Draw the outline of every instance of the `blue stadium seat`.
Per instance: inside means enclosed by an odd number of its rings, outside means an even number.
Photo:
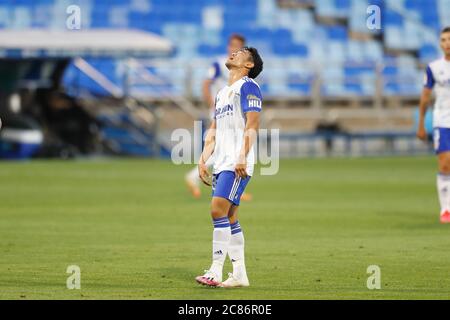
[[[319,16],[340,18],[347,17],[350,8],[351,2],[348,0],[322,0],[316,2],[317,12]]]
[[[345,88],[346,92],[352,95],[362,96],[364,92],[363,89],[362,85],[360,83],[356,83],[352,81],[346,81],[345,84]]]
[[[204,44],[200,44],[198,48],[198,54],[211,57],[223,55],[226,51],[226,47],[225,45],[213,46]]]
[[[327,34],[329,39],[333,40],[342,41],[346,41],[348,37],[347,34],[347,29],[343,26],[335,26],[331,27],[328,27],[327,30]]]
[[[439,56],[439,54],[438,50],[435,45],[431,44],[425,44],[420,48],[419,52],[419,55],[421,62],[426,63],[431,61],[435,59]]]
[[[294,92],[303,96],[307,96],[311,95],[312,88],[313,78],[311,75],[298,73],[290,73],[288,77],[288,88],[292,89]]]
[[[383,70],[383,76],[389,77],[390,76],[396,76],[398,73],[398,68],[394,66],[386,66]]]
[[[404,19],[403,19],[402,15],[396,12],[391,10],[387,10],[384,15],[381,16],[385,18],[384,19],[383,23],[388,26],[396,26],[400,27],[403,26]]]

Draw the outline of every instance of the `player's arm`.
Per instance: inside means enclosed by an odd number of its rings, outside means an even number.
[[[260,114],[262,106],[262,96],[259,88],[255,83],[247,82],[241,87],[240,96],[240,101],[242,110],[246,118],[246,127],[245,125],[243,144],[238,157],[235,172],[240,178],[246,178],[248,175],[246,171],[247,163],[247,156],[257,138],[257,134],[260,122]]]
[[[213,120],[209,129],[206,136],[205,141],[204,148],[199,160],[198,165],[199,177],[206,185],[211,186],[210,180],[211,176],[206,163],[213,153],[215,148],[215,138],[216,126],[216,122],[217,121]]]
[[[424,85],[421,96],[420,100],[419,111],[419,117],[417,133],[416,134],[419,139],[423,140],[427,140],[427,133],[425,129],[425,116],[430,103],[432,91],[435,83],[434,77],[431,68],[428,66],[426,70]]]
[[[248,112],[244,115],[246,115],[246,124],[244,132],[244,136],[243,145],[240,152],[235,170],[236,174],[240,177],[245,179],[248,175],[246,171],[247,163],[246,159],[250,150],[257,138],[257,133],[259,128],[260,122],[260,112]]]
[[[422,140],[426,140],[427,138],[427,133],[425,127],[425,116],[431,99],[432,89],[426,88],[424,88],[421,95],[419,109],[419,119],[418,124],[417,137]]]

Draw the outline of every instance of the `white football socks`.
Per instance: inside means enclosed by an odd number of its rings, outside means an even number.
[[[216,274],[220,278],[217,280],[221,281],[222,277],[224,261],[225,261],[228,251],[231,235],[231,230],[229,222],[228,217],[223,217],[225,218],[213,219],[214,229],[213,236],[212,260],[213,260],[210,271]]]
[[[247,278],[245,263],[244,247],[245,243],[244,237],[240,225],[238,221],[234,222],[236,223],[231,224],[231,237],[230,244],[228,249],[228,253],[233,266],[233,276],[238,279]]]
[[[437,177],[437,186],[439,199],[441,210],[441,215],[443,215],[446,211],[450,211],[450,175],[438,174]]]

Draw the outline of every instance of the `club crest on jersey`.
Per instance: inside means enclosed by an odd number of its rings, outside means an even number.
[[[254,95],[250,94],[248,96],[247,94],[248,105],[250,108],[253,107],[257,108],[261,108],[262,105],[261,100],[261,99]]]

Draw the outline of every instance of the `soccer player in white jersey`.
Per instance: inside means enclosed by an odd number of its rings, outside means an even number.
[[[214,114],[214,98],[219,90],[223,88],[227,84],[229,72],[225,64],[228,58],[235,52],[245,46],[246,39],[242,35],[235,33],[228,38],[227,50],[227,54],[216,59],[209,68],[207,77],[203,82],[202,88],[203,98],[209,109],[210,120],[212,119]],[[185,175],[185,181],[189,190],[195,199],[201,196],[200,182],[197,167],[195,167]],[[252,196],[247,193],[242,195],[242,200],[250,200]]]
[[[206,270],[204,275],[196,277],[198,283],[209,286],[232,287],[244,287],[249,285],[244,258],[244,237],[237,216],[241,196],[252,175],[255,161],[254,145],[259,127],[260,115],[262,104],[262,97],[259,86],[253,79],[259,75],[263,67],[263,61],[255,48],[244,47],[228,58],[226,65],[229,70],[229,77],[228,84],[220,90],[215,99],[215,115],[207,135],[203,152],[199,160],[198,168],[199,176],[205,184],[212,185],[212,191],[211,214],[213,222],[212,263],[210,268]],[[227,280],[222,282],[223,265],[228,254],[233,266],[233,271]],[[212,178],[206,163],[213,154],[213,167]]]
[[[440,218],[441,223],[450,223],[450,27],[446,27],[442,32],[440,36],[440,45],[445,57],[430,63],[426,70],[425,82],[420,102],[419,123],[417,134],[418,138],[426,141],[427,135],[424,122],[426,111],[429,104],[433,88],[436,94],[436,100],[433,113],[433,135],[435,151],[438,157],[438,164],[439,172],[437,176],[437,186],[440,205],[441,209]]]

